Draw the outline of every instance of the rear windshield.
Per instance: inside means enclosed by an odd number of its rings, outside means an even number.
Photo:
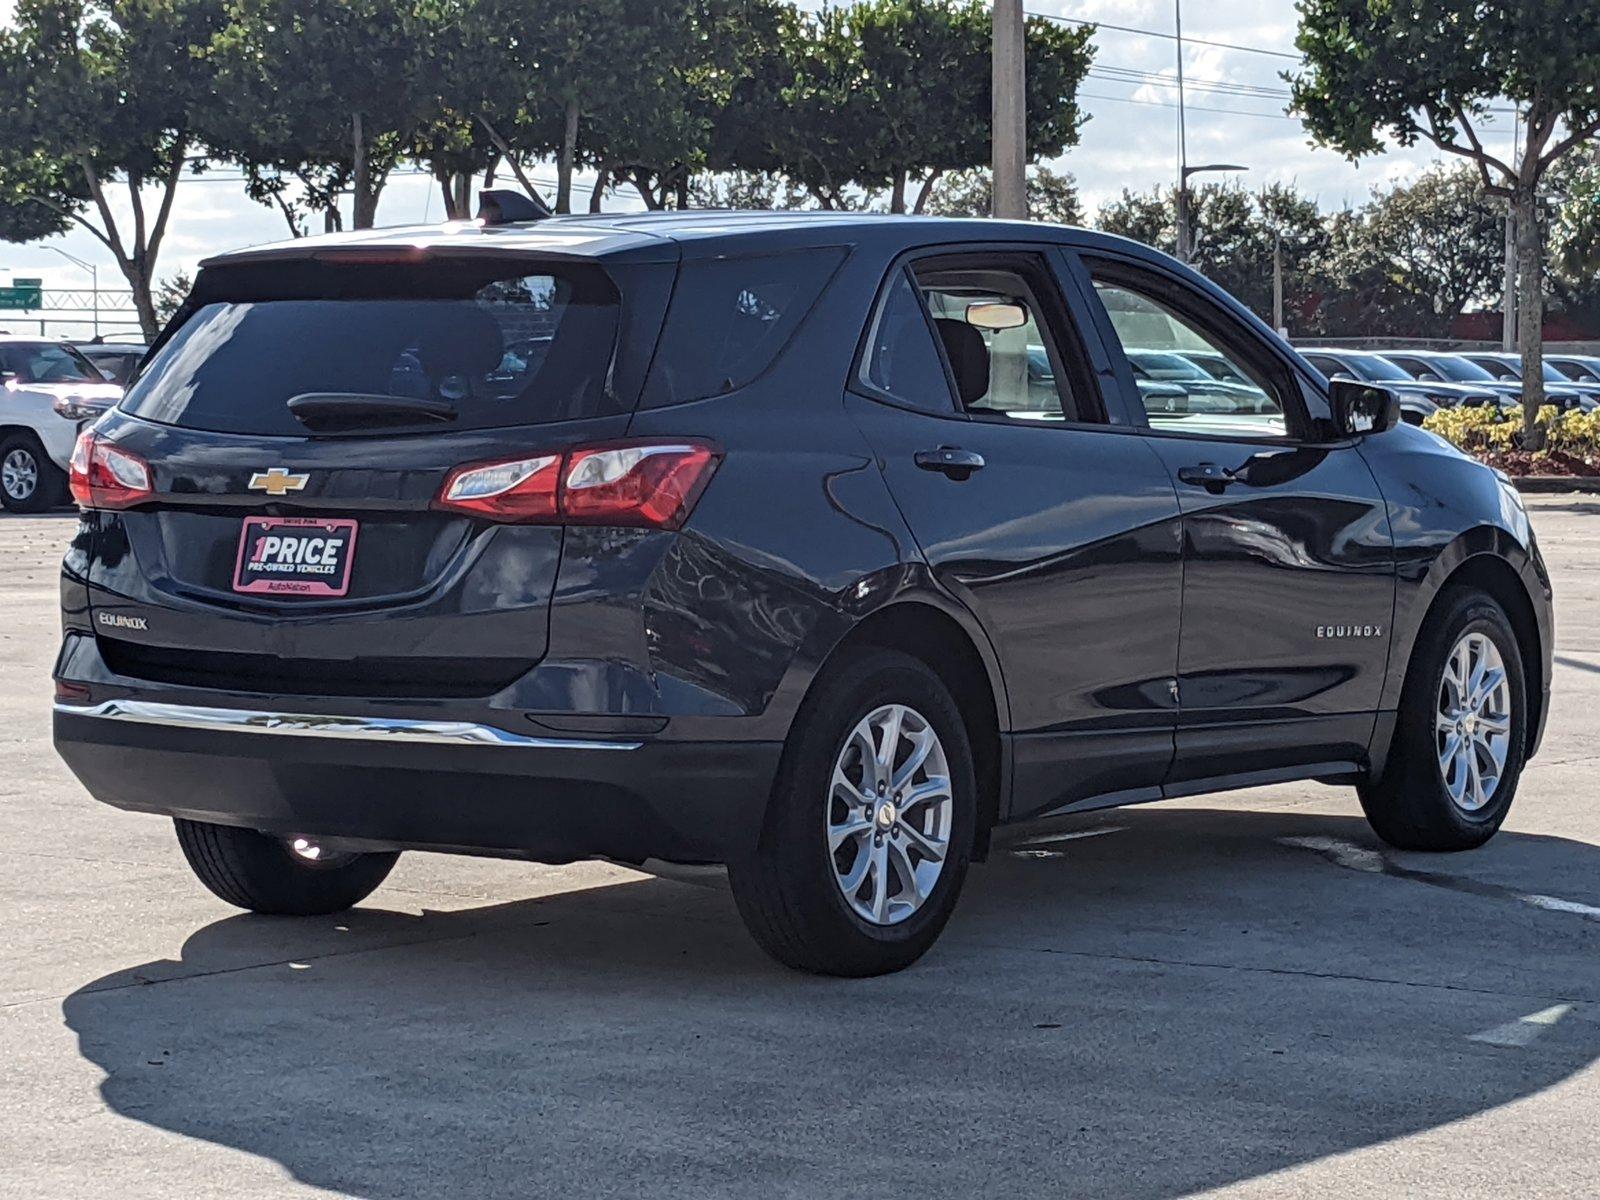
[[[404,290],[352,286],[348,278],[322,295],[224,300],[203,304],[157,353],[123,402],[123,410],[156,422],[216,432],[302,436],[312,431],[287,406],[295,396],[334,395],[431,401],[448,406],[449,420],[426,428],[474,429],[530,425],[605,415],[618,410],[607,381],[617,339],[619,304],[616,290],[601,270],[580,266],[530,270],[526,267],[491,279],[442,271],[425,280],[431,295],[405,295]],[[438,294],[442,280],[457,283],[456,294]],[[364,273],[369,281],[393,274]]]
[[[0,373],[12,375],[19,384],[35,383],[40,384],[69,383],[105,383],[105,377],[77,351],[67,346],[51,342],[29,343],[0,343]]]

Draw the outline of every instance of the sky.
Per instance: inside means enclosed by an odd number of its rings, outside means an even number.
[[[1333,151],[1313,147],[1298,120],[1285,114],[1288,86],[1280,75],[1296,66],[1293,44],[1296,21],[1293,0],[1190,0],[1183,13],[1188,162],[1240,163],[1250,169],[1236,178],[1251,188],[1275,182],[1293,183],[1331,209],[1365,202],[1374,188],[1410,178],[1442,157],[1430,147],[1392,148],[1386,153],[1353,165]],[[1096,63],[1079,96],[1088,118],[1079,143],[1051,165],[1074,175],[1090,211],[1123,191],[1172,185],[1177,167],[1175,0],[1024,0],[1029,13],[1098,22]],[[282,217],[244,196],[235,171],[222,169],[181,185],[159,269],[162,276],[188,270],[209,253],[286,237]],[[27,247],[0,243],[0,285],[15,275],[43,278],[47,288],[87,288],[91,276],[45,247],[52,246],[97,265],[103,289],[124,286],[109,252],[87,233],[76,232]],[[379,204],[379,224],[401,224],[442,219],[436,187],[426,175],[400,174],[391,179]],[[1509,116],[1485,125],[1486,139],[1507,146],[1512,136]],[[15,0],[0,0],[0,20],[10,19]],[[551,181],[553,170],[547,165],[533,172],[540,184]],[[612,207],[639,207],[629,196],[619,193]],[[27,327],[8,313],[0,323],[15,330]],[[805,8],[821,7],[820,0],[797,0]],[[1123,32],[1110,24],[1150,33]]]

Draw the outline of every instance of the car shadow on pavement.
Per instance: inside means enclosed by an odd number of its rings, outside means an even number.
[[[972,875],[952,926],[923,963],[897,976],[861,981],[811,979],[770,965],[746,940],[727,893],[653,879],[421,917],[370,908],[305,922],[234,916],[194,932],[177,962],[145,963],[86,984],[63,1004],[84,1056],[104,1071],[103,1101],[124,1118],[265,1157],[308,1184],[362,1197],[825,1194],[1176,1197],[1467,1119],[1559,1083],[1600,1056],[1600,922],[1600,849],[1564,839],[1508,834],[1470,856],[1385,855],[1358,819],[1289,813],[1155,808],[1093,815],[1068,830],[1078,836],[1002,850]]]

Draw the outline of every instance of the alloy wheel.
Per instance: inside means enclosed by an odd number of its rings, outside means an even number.
[[[12,501],[24,502],[31,498],[37,488],[39,480],[39,468],[35,456],[26,448],[18,447],[11,450],[0,463],[0,486]]]
[[[891,704],[874,709],[853,728],[838,755],[828,788],[826,826],[830,863],[838,887],[854,913],[871,924],[888,927],[908,919],[921,908],[936,887],[949,852],[954,805],[945,750],[935,729],[919,712],[905,705]]]
[[[1458,641],[1447,659],[1439,692],[1436,717],[1436,749],[1443,782],[1453,804],[1465,813],[1475,813],[1489,805],[1500,785],[1511,744],[1512,732],[1510,683],[1503,659],[1493,641],[1481,632],[1467,632]]]

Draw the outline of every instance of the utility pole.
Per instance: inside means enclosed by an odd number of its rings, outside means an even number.
[[[1024,19],[1022,0],[995,0],[993,12],[992,83],[992,216],[1002,219],[1026,220],[1028,216],[1026,193],[1026,133]]]
[[[1175,204],[1176,212],[1176,257],[1187,264],[1191,257],[1190,221],[1188,197],[1188,170],[1186,152],[1186,124],[1184,78],[1184,57],[1181,12],[1181,0],[1175,0],[1176,63],[1178,146],[1178,187]]]
[[[1281,233],[1275,232],[1273,254],[1273,327],[1280,335],[1287,336],[1287,331],[1284,321]]]

